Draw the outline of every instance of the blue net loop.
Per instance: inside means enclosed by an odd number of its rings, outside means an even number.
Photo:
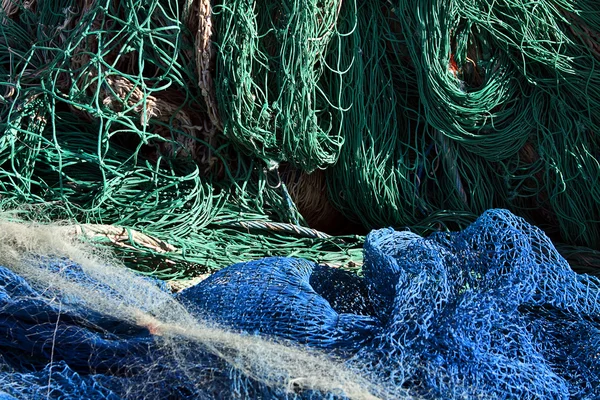
[[[351,350],[360,348],[366,339],[371,338],[378,325],[376,319],[369,315],[358,315],[369,311],[368,298],[353,296],[354,308],[358,313],[340,313],[331,305],[338,303],[338,310],[348,308],[342,292],[335,289],[346,284],[361,282],[357,277],[343,271],[329,272],[329,268],[304,260],[279,257],[273,257],[234,265],[217,272],[200,284],[181,292],[179,299],[198,315],[214,320],[218,323],[253,333],[274,336],[318,348]],[[319,288],[330,291],[321,293],[332,299],[330,303],[322,294],[315,292]],[[330,278],[325,287],[325,281],[318,278]]]

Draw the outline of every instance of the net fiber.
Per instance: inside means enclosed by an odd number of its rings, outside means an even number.
[[[370,233],[365,244],[364,278],[330,270],[303,260],[274,258],[234,265],[216,273],[197,286],[185,290],[178,296],[200,315],[211,317],[223,324],[249,332],[275,336],[319,348],[335,350],[348,357],[348,363],[378,376],[396,387],[408,388],[410,395],[426,398],[597,398],[600,394],[597,383],[600,379],[600,280],[574,273],[543,232],[505,210],[490,210],[462,232],[421,237],[411,232],[382,229]]]
[[[210,2],[163,0],[118,1],[108,0],[62,0],[57,2],[6,0],[0,6],[0,208],[21,210],[21,216],[116,226],[138,231],[173,245],[174,251],[154,253],[132,241],[123,256],[142,271],[162,279],[180,279],[204,273],[240,261],[272,255],[296,255],[341,266],[354,258],[350,249],[357,247],[354,239],[348,243],[320,238],[308,229],[299,234],[294,226],[269,234],[268,221],[308,228],[276,170],[270,172],[263,161],[244,155],[222,134],[213,85],[213,55]],[[337,13],[323,6],[327,27],[319,27],[315,16],[312,29],[319,34],[333,27]],[[332,163],[337,153],[324,144],[325,150],[308,151]],[[308,65],[323,57],[320,44],[304,62]],[[326,133],[306,133],[308,143],[330,136]],[[283,90],[290,96],[296,91],[287,84]],[[299,42],[287,49],[292,53],[299,49]],[[296,76],[297,86],[306,79],[303,75]],[[305,106],[302,121],[312,109]],[[299,31],[306,24],[296,21]],[[231,121],[225,119],[228,133]],[[332,133],[333,141],[342,141]]]
[[[341,105],[347,109],[341,130],[344,141],[338,162],[327,170],[330,200],[347,215],[370,228],[409,226],[419,233],[447,228],[462,229],[488,208],[505,208],[539,226],[558,242],[597,249],[600,242],[600,197],[598,192],[600,175],[597,107],[600,102],[598,79],[600,2],[585,0],[496,1],[430,0],[420,1],[393,0],[385,2],[367,1],[344,2],[340,11],[339,30],[353,33],[346,38],[349,44],[329,55],[329,63],[348,67],[343,82]]]
[[[377,230],[370,233],[364,246],[365,260],[362,277],[300,259],[276,257],[232,265],[172,297],[155,281],[76,263],[66,259],[28,256],[19,266],[3,256],[2,264],[12,264],[12,268],[0,268],[1,290],[0,347],[3,355],[0,373],[0,391],[19,398],[76,398],[113,399],[150,396],[154,398],[416,398],[447,399],[470,398],[598,398],[600,374],[600,280],[573,272],[543,232],[505,210],[490,210],[462,232],[433,234],[425,238],[408,231]],[[216,322],[228,332],[202,321]],[[233,336],[241,342],[228,342]]]
[[[0,392],[22,399],[141,399],[290,398],[344,398],[373,399],[373,394],[384,390],[339,361],[313,351],[252,336],[236,334],[194,317],[174,298],[161,281],[141,277],[124,268],[115,260],[65,236],[61,227],[36,227],[3,222],[0,226],[0,327]]]
[[[359,264],[363,236],[331,238],[310,229],[325,229],[330,234],[366,233],[371,229],[407,226],[419,234],[464,228],[489,208],[505,208],[548,232],[562,253],[584,270],[593,272],[600,261],[600,169],[599,118],[600,2],[593,0],[426,0],[417,2],[405,0],[280,0],[188,0],[5,0],[0,3],[0,209],[20,209],[22,216],[114,226],[137,231],[172,245],[173,251],[157,252],[132,242],[119,250],[130,266],[161,279],[176,280],[207,273],[234,263],[269,256],[295,256],[336,265]]]

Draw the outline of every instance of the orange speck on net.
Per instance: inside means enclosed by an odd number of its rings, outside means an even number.
[[[448,68],[455,76],[456,77],[459,69],[454,57],[454,56],[451,52],[450,57]]]

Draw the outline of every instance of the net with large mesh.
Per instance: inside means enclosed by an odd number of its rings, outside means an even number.
[[[462,232],[433,234],[424,238],[409,231],[377,230],[367,236],[363,277],[302,259],[275,257],[232,265],[172,297],[161,283],[79,259],[80,265],[64,257],[74,255],[64,249],[42,258],[22,253],[2,257],[2,297],[0,339],[3,367],[0,376],[0,390],[18,398],[248,398],[580,398],[600,397],[600,280],[573,272],[543,232],[505,210],[490,210]]]
[[[174,0],[3,0],[0,5],[0,208],[17,210],[35,219],[60,220],[125,229],[128,236],[127,246],[116,246],[130,266],[164,280],[181,280],[214,271],[228,264],[269,256],[297,256],[338,266],[360,265],[360,247],[369,229],[408,226],[417,233],[463,229],[486,209],[503,207],[541,228],[553,238],[562,254],[583,271],[594,272],[599,262],[600,176],[597,109],[600,98],[597,62],[600,57],[600,9],[596,0],[489,1],[439,0],[342,1]],[[141,244],[134,231],[170,245],[167,250]]]

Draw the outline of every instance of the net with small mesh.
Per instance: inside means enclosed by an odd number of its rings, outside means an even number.
[[[600,378],[600,280],[574,273],[543,232],[505,210],[490,210],[462,232],[421,237],[409,231],[377,230],[367,236],[362,278],[339,271],[330,271],[306,261],[280,258],[238,264],[216,273],[201,284],[181,292],[180,298],[199,314],[215,318],[221,323],[247,331],[276,336],[346,355],[350,364],[375,374],[396,388],[406,388],[410,395],[425,398],[594,398],[600,395],[597,383]]]
[[[23,234],[25,227],[4,226],[4,241],[1,274],[2,282],[0,344],[2,355],[0,390],[18,398],[285,398],[450,398],[597,398],[600,394],[597,383],[600,379],[600,280],[573,272],[543,232],[505,210],[490,210],[462,232],[433,234],[425,239],[409,231],[377,230],[367,236],[363,277],[302,259],[275,257],[232,265],[172,297],[161,283],[94,262],[65,245],[44,257],[17,251],[22,239],[11,237],[11,230]],[[44,244],[38,229],[35,249]]]

